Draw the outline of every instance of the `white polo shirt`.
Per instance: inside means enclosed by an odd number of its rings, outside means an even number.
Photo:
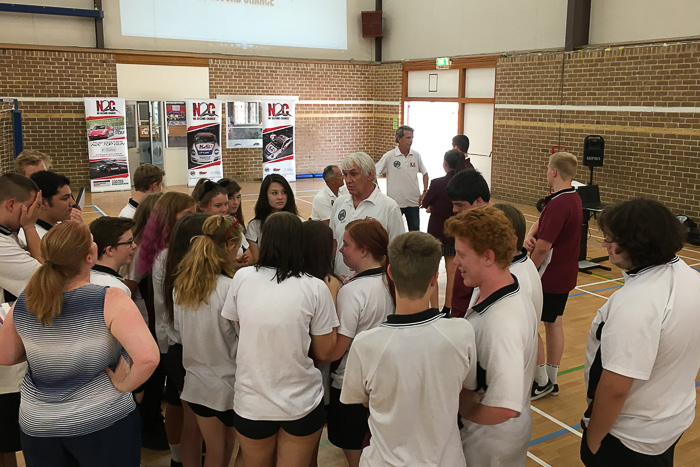
[[[459,407],[459,394],[463,388],[476,389],[476,349],[474,331],[466,320],[445,318],[436,308],[409,315],[391,315],[380,326],[357,335],[350,348],[340,400],[344,404],[369,404],[370,416],[368,422],[372,436],[369,446],[362,451],[360,466],[465,466],[465,461],[456,420]]]
[[[125,206],[120,212],[118,217],[124,217],[128,218],[133,219],[134,216],[137,208],[139,204],[131,198],[130,198],[128,202]]]
[[[358,333],[376,327],[386,320],[388,316],[394,313],[395,306],[388,288],[382,268],[368,269],[358,274],[339,290],[337,298],[337,308],[339,320],[338,334],[354,339]],[[349,347],[337,368],[331,375],[331,386],[338,389],[342,389],[342,383],[348,356]]]
[[[336,196],[330,188],[326,185],[323,189],[318,192],[313,199],[312,210],[310,218],[313,220],[329,220],[333,204],[338,197],[348,194],[346,187],[344,185],[339,188],[338,196]]]
[[[252,420],[284,421],[297,420],[307,415],[322,402],[324,394],[321,373],[315,366],[309,354],[311,335],[327,335],[339,324],[331,293],[324,282],[312,276],[290,277],[278,284],[275,268],[248,266],[237,271],[230,286],[221,314],[225,318],[240,324],[239,341],[236,358],[236,377],[233,404],[237,415]]]
[[[32,275],[41,265],[36,259],[32,257],[28,251],[22,248],[18,242],[17,234],[5,227],[0,225],[0,302],[10,301],[5,296],[5,290],[16,297],[18,297],[24,289]]]
[[[473,325],[475,331],[479,372],[478,386],[480,391],[485,391],[481,403],[486,406],[506,408],[520,413],[521,415],[494,426],[480,425],[463,419],[462,440],[469,465],[489,465],[487,456],[503,456],[524,463],[531,432],[531,419],[529,410],[530,396],[537,356],[537,337],[539,321],[530,297],[523,293],[515,276],[511,274],[514,283],[497,290],[479,303],[480,289],[475,287],[465,318]],[[480,452],[467,452],[468,448],[477,442],[481,443],[485,439],[497,440],[499,447],[487,446]]]
[[[352,274],[351,270],[345,265],[340,251],[346,226],[350,222],[357,219],[374,218],[382,224],[387,231],[390,241],[400,234],[404,233],[405,229],[400,209],[394,200],[390,198],[375,187],[370,196],[358,204],[357,208],[354,207],[352,196],[348,194],[337,198],[333,207],[329,225],[333,231],[337,246],[335,261],[335,273],[344,276],[348,276]]]
[[[173,324],[169,318],[166,308],[163,287],[166,271],[168,252],[168,247],[157,254],[154,260],[151,272],[153,287],[153,299],[155,322],[156,337],[161,353],[167,353],[169,345],[181,343],[180,333],[176,331]]]
[[[521,289],[521,292],[530,297],[539,321],[541,319],[543,303],[543,296],[541,280],[537,269],[532,261],[527,255],[527,251],[524,248],[519,254],[515,256],[509,268],[511,273],[517,278]]]
[[[376,175],[386,173],[387,183],[387,192],[388,196],[395,200],[400,208],[418,206],[419,200],[421,193],[418,183],[418,173],[426,174],[427,170],[419,153],[413,149],[409,149],[409,153],[406,157],[402,154],[398,146],[384,154],[376,164]]]
[[[123,282],[122,277],[117,272],[110,268],[102,265],[95,264],[90,272],[90,283],[93,284],[117,288],[123,291],[131,298],[131,291]]]
[[[700,368],[700,274],[676,256],[669,263],[624,273],[625,285],[613,294],[598,311],[591,325],[586,352],[585,379],[589,400],[593,397],[603,369],[635,379],[619,416],[609,431],[631,450],[648,455],[657,455],[666,451],[691,424],[694,418],[696,396],[695,379]]]

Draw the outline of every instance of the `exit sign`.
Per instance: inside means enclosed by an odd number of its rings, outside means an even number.
[[[436,58],[436,67],[441,68],[449,67],[451,64],[451,60],[447,57]]]

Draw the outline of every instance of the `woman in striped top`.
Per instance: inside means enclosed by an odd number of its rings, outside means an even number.
[[[158,348],[134,303],[119,289],[90,284],[90,270],[97,258],[97,249],[86,224],[69,221],[58,225],[42,239],[41,249],[45,262],[35,273],[11,310],[0,333],[0,364],[7,365],[27,360],[29,368],[21,389],[20,422],[23,452],[28,466],[50,465],[55,466],[138,466],[140,461],[139,419],[131,392],[145,382],[158,364]]]

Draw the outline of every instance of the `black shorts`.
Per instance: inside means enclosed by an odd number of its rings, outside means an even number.
[[[0,436],[0,453],[9,453],[16,452],[21,450],[19,419],[20,392],[12,393],[0,394],[0,427],[2,427],[2,436]]]
[[[544,322],[554,323],[557,317],[563,315],[568,298],[568,293],[560,294],[543,293],[543,307],[541,320]]]
[[[454,257],[456,254],[455,245],[453,244],[447,244],[443,243],[442,246],[442,251],[443,257]]]
[[[201,417],[208,418],[215,417],[219,419],[222,423],[228,427],[234,427],[234,414],[233,410],[222,411],[218,411],[202,405],[194,403],[188,402],[188,404],[192,409],[195,414]]]
[[[333,387],[330,388],[330,404],[328,412],[328,438],[331,443],[339,448],[353,450],[361,450],[366,436],[369,432],[368,419],[369,413],[369,409],[361,404],[344,404],[340,402],[340,396],[341,390]]]
[[[297,420],[289,421],[261,421],[251,420],[241,417],[234,412],[234,426],[237,432],[246,438],[255,439],[263,439],[268,438],[274,435],[281,429],[293,436],[301,437],[310,435],[322,429],[325,423],[325,412],[323,400],[315,409],[305,416]]]
[[[185,370],[182,361],[182,344],[174,344],[169,347],[166,359],[166,373],[167,377],[165,390],[166,402],[171,405],[178,406],[182,406],[180,395],[184,386]]]

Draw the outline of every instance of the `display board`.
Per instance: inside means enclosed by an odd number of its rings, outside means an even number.
[[[84,99],[91,191],[95,192],[116,191],[123,191],[131,189],[129,170],[125,120],[125,100],[120,98],[111,98],[91,97]]]
[[[262,101],[263,115],[263,133],[262,137],[263,149],[262,154],[263,178],[272,173],[277,173],[283,176],[290,182],[296,180],[295,148],[294,133],[294,124],[295,100],[275,99]]]
[[[187,137],[188,179],[188,186],[194,186],[200,178],[209,178],[216,181],[223,177],[222,151],[221,140],[221,100],[205,99],[207,100],[186,100]]]

